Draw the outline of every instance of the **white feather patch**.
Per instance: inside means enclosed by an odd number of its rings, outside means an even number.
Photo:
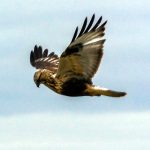
[[[95,86],[94,89],[100,89],[104,91],[108,91],[108,89],[106,88]]]
[[[101,38],[96,38],[92,40],[83,44],[84,45],[86,45],[94,43],[101,40]]]
[[[46,61],[50,58],[46,58],[42,61]]]

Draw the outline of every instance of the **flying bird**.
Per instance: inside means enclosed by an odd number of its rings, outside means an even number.
[[[41,46],[36,45],[30,54],[30,62],[32,66],[38,69],[34,75],[34,81],[38,88],[42,84],[43,84],[52,90],[59,94],[69,96],[102,96],[100,95],[115,97],[121,97],[126,95],[126,93],[117,91],[111,90],[93,85],[92,80],[93,77],[97,71],[101,61],[103,54],[103,46],[105,41],[104,36],[105,26],[108,21],[102,22],[102,15],[94,24],[95,17],[94,13],[89,22],[88,21],[87,17],[86,17],[80,30],[80,32],[77,26],[71,41],[69,45],[61,55],[59,58],[54,52],[48,53],[48,49],[43,50]]]

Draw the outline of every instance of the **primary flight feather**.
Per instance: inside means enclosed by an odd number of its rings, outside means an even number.
[[[105,26],[108,21],[102,22],[102,17],[100,17],[94,25],[95,13],[92,17],[89,22],[86,16],[85,20],[78,34],[78,26],[76,29],[70,44],[61,55],[59,58],[53,51],[49,55],[47,49],[43,50],[41,46],[35,46],[33,51],[31,51],[30,58],[30,62],[32,66],[38,69],[34,75],[34,81],[38,87],[41,83],[45,85],[54,91],[59,94],[70,96],[100,96],[102,95],[114,97],[119,97],[127,95],[125,92],[120,92],[107,89],[95,86],[92,82],[92,78],[97,71],[100,64],[103,53],[103,46],[105,41],[104,36]]]

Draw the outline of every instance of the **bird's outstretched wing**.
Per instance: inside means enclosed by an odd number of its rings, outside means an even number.
[[[49,55],[48,53],[48,49],[46,49],[43,51],[41,46],[37,47],[39,46],[35,46],[33,51],[31,51],[30,56],[30,61],[31,65],[37,69],[47,69],[53,72],[54,73],[56,73],[58,69],[59,59],[59,57],[53,52],[52,51]]]
[[[56,76],[58,78],[69,77],[73,76],[77,77],[81,77],[89,80],[90,79],[91,79],[96,72],[99,66],[103,53],[103,45],[105,41],[106,40],[101,38],[104,36],[105,24],[108,22],[106,21],[102,24],[101,25],[102,17],[99,18],[97,22],[93,25],[94,19],[95,19],[95,15],[94,13],[90,21],[89,20],[89,24],[87,24],[87,16],[85,19],[82,27],[78,35],[78,26],[76,29],[70,44],[67,48],[62,54],[60,58],[58,70]]]

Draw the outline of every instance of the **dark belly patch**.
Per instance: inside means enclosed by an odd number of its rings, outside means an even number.
[[[83,93],[86,88],[86,84],[90,84],[92,82],[87,81],[84,79],[79,79],[73,78],[71,79],[70,79],[67,81],[62,85],[62,90],[63,88],[62,93],[63,95],[72,96],[82,96],[85,94]]]

